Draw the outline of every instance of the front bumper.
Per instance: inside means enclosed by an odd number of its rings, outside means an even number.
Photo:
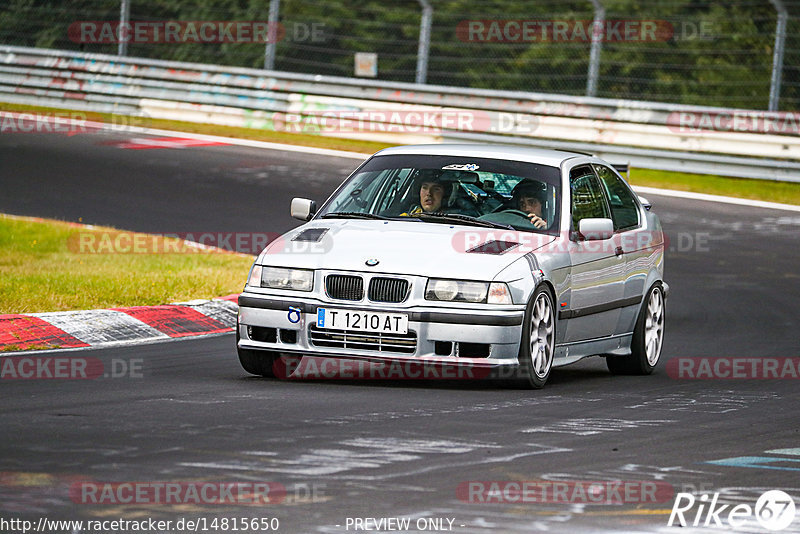
[[[406,307],[354,304],[338,301],[323,301],[313,298],[287,298],[280,296],[243,292],[239,298],[238,332],[240,349],[265,350],[288,354],[367,360],[375,362],[400,361],[495,368],[517,365],[525,306],[507,306],[497,310],[485,307],[464,308],[424,305],[411,305]],[[327,330],[324,340],[316,327],[317,307],[407,314],[409,336],[403,340],[403,348],[394,347],[390,339],[381,342],[380,335],[365,333],[330,334]],[[269,328],[270,336],[251,336],[249,330],[262,332]],[[353,336],[360,342],[352,343]]]

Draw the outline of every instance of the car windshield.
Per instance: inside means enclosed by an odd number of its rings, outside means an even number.
[[[316,217],[329,218],[394,219],[425,223],[470,224],[483,226],[500,225],[524,231],[558,233],[560,197],[560,170],[555,167],[530,163],[495,159],[424,155],[387,155],[372,157],[348,180],[320,210]]]

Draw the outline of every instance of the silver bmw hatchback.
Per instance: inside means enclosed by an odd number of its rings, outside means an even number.
[[[489,371],[497,376],[520,376],[531,388],[543,388],[554,368],[591,356],[603,356],[612,374],[650,374],[660,360],[665,324],[664,239],[659,219],[608,162],[586,154],[491,145],[419,145],[384,149],[368,159],[318,208],[313,200],[293,198],[291,216],[306,222],[268,245],[255,260],[239,302],[236,342],[240,364],[251,374],[280,377],[281,362],[308,357],[377,363],[434,366]]]

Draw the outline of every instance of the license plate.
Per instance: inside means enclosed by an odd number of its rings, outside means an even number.
[[[372,312],[357,310],[318,308],[317,313],[317,327],[323,329],[366,331],[385,333],[408,334],[408,314]]]

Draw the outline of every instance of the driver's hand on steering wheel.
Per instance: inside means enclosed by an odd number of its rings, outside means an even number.
[[[528,218],[530,219],[530,223],[538,229],[544,229],[547,225],[546,221],[537,215],[533,213],[529,213]]]

